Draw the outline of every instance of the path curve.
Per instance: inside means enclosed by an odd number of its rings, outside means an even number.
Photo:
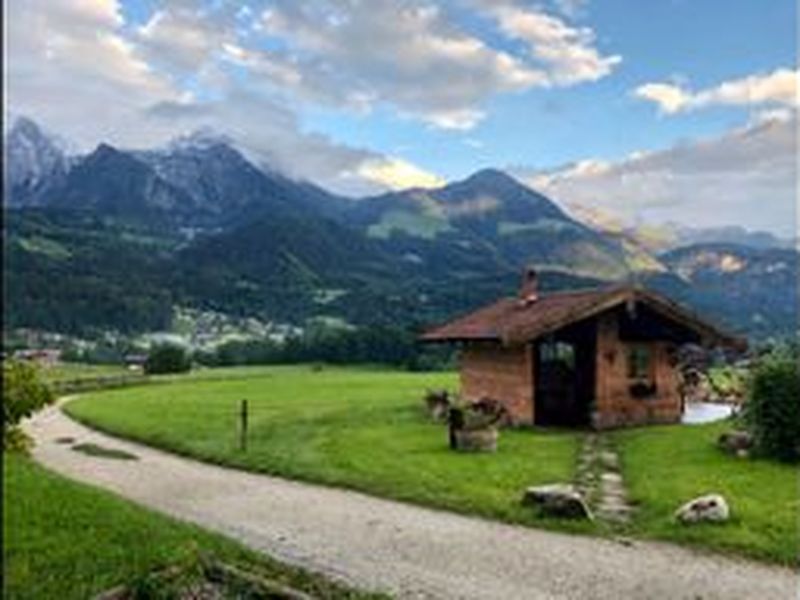
[[[364,494],[285,480],[206,464],[106,435],[78,424],[53,406],[29,420],[25,428],[35,439],[34,458],[47,467],[71,478],[106,488],[143,505],[221,533],[286,562],[326,574],[357,587],[387,592],[400,598],[519,599],[696,599],[792,599],[798,594],[797,579],[790,570],[696,552],[668,544],[638,541],[629,546],[605,539],[567,535],[499,523],[375,498]],[[136,453],[140,460],[128,461],[86,456],[55,440],[64,436]]]

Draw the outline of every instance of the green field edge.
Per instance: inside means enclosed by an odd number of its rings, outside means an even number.
[[[9,465],[6,461],[16,461],[43,472],[49,480],[63,486],[65,490],[76,490],[81,494],[92,497],[109,507],[134,510],[147,519],[177,526],[187,534],[191,534],[203,540],[194,539],[187,547],[213,558],[220,559],[245,570],[254,570],[271,579],[311,594],[320,594],[319,598],[357,600],[387,600],[391,597],[384,593],[354,587],[336,574],[331,574],[286,562],[265,551],[253,549],[232,537],[185,519],[159,511],[97,484],[86,482],[49,468],[31,456],[8,450],[3,458],[3,479],[6,486],[6,469],[21,467]],[[10,540],[4,538],[3,551],[4,558],[2,587],[4,599],[12,586],[6,574],[11,558],[8,553],[15,551]],[[117,585],[127,586],[133,584],[138,578],[123,578],[118,579]],[[160,564],[159,568],[168,567],[170,564]],[[139,578],[150,574],[142,572]]]
[[[89,428],[120,440],[136,443],[151,449],[169,453],[179,457],[240,472],[267,476],[284,480],[316,485],[338,490],[359,493],[375,499],[397,502],[413,507],[420,507],[441,512],[461,515],[493,522],[572,535],[581,535],[607,539],[612,539],[619,533],[612,528],[598,521],[564,520],[540,517],[534,525],[525,519],[505,518],[494,511],[467,507],[445,502],[426,502],[410,495],[383,493],[379,493],[367,486],[327,480],[311,476],[295,475],[289,476],[284,473],[268,469],[254,468],[216,457],[174,446],[167,442],[156,444],[139,436],[94,423],[89,419],[72,414],[64,404],[61,409],[71,419]],[[579,455],[577,451],[574,458],[576,465]]]
[[[74,415],[68,410],[69,401],[60,408],[68,417],[85,426],[124,441],[128,441],[184,458],[236,471],[264,475],[290,481],[295,481],[364,494],[370,497],[398,502],[408,505],[457,514],[536,530],[540,529],[563,534],[588,536],[601,539],[626,541],[629,537],[639,541],[649,541],[668,544],[692,550],[703,556],[718,556],[738,560],[754,560],[761,563],[783,567],[793,567],[800,564],[800,558],[786,560],[769,552],[750,551],[740,546],[731,546],[723,544],[710,546],[706,543],[666,536],[653,535],[637,525],[635,513],[633,522],[626,524],[611,524],[596,520],[592,522],[542,518],[534,524],[523,519],[508,518],[493,511],[487,511],[445,502],[427,502],[414,497],[400,494],[380,493],[368,487],[344,482],[333,482],[311,476],[289,475],[268,469],[258,469],[163,442],[156,444],[139,436],[94,423],[91,419]],[[574,458],[576,467],[580,453],[579,448]],[[70,400],[78,398],[74,395]]]

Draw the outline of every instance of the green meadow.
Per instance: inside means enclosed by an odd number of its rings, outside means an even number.
[[[30,459],[8,452],[3,458],[3,597],[24,600],[58,599],[63,600],[84,600],[121,584],[134,587],[152,572],[178,566],[192,567],[202,556],[211,556],[277,582],[309,593],[314,597],[332,599],[352,599],[376,597],[346,589],[319,576],[287,566],[245,549],[231,540],[140,507],[111,493],[68,480],[41,467]]]
[[[727,424],[639,428],[610,434],[621,455],[626,483],[638,507],[632,524],[616,529],[600,524],[557,521],[540,517],[519,503],[524,488],[531,485],[573,480],[582,433],[577,431],[503,430],[496,454],[461,454],[448,450],[446,426],[428,420],[421,400],[426,389],[457,389],[456,373],[414,373],[376,368],[317,368],[304,365],[206,371],[152,385],[89,393],[66,405],[71,416],[103,430],[207,461],[286,477],[360,490],[371,494],[515,523],[585,533],[659,538],[786,564],[796,560],[797,470],[787,465],[728,457],[715,447],[715,439]],[[672,513],[683,501],[714,490],[725,494],[733,509],[729,524],[686,527],[673,523]],[[240,406],[246,398],[249,409],[246,449],[241,447]]]

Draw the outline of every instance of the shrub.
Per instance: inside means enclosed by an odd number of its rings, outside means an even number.
[[[43,382],[35,365],[23,361],[11,360],[3,362],[3,447],[7,450],[27,451],[31,443],[18,426],[20,421],[53,401],[54,397],[51,389]]]
[[[777,351],[761,360],[754,370],[749,397],[744,408],[744,418],[748,428],[753,435],[757,451],[764,455],[787,461],[795,461],[800,459],[800,368],[796,357],[789,352]]]
[[[148,356],[144,365],[144,371],[148,374],[157,374],[180,373],[188,372],[191,368],[191,358],[185,348],[176,344],[162,344],[152,348]]]

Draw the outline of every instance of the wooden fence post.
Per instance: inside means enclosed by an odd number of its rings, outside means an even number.
[[[243,452],[246,452],[247,448],[247,439],[248,417],[248,401],[245,399],[241,401],[240,416],[240,447]]]
[[[447,420],[449,439],[449,447],[456,450],[458,445],[457,441],[456,430],[462,429],[464,425],[464,417],[462,409],[451,406],[448,411],[448,416]]]

